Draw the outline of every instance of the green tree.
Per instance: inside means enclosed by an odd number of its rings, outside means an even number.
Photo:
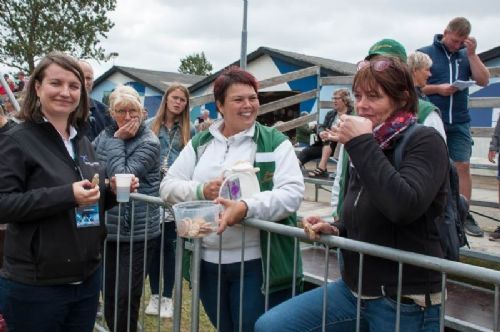
[[[210,74],[213,69],[212,65],[206,58],[204,52],[199,53],[195,53],[187,56],[181,59],[181,63],[178,69],[180,73],[205,76]]]
[[[106,16],[107,12],[115,9],[116,0],[2,0],[0,6],[0,62],[11,67],[32,71],[37,60],[51,51],[56,50],[67,52],[75,57],[92,58],[103,61],[106,57],[104,50],[99,44],[101,38],[106,38],[108,32],[115,25]]]

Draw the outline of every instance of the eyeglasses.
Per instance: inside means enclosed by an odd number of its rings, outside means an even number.
[[[117,109],[113,112],[119,116],[124,116],[128,113],[131,117],[135,116],[139,114],[139,110],[135,109]]]
[[[332,100],[340,100],[343,98],[341,97],[332,97]]]
[[[373,69],[378,72],[381,72],[394,65],[393,64],[392,61],[386,59],[382,59],[380,60],[373,60],[375,61],[364,60],[357,63],[357,71],[358,71],[369,66]]]

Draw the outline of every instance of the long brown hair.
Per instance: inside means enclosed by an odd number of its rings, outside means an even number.
[[[189,92],[186,87],[178,83],[174,83],[169,86],[165,92],[159,107],[153,120],[152,119],[151,129],[158,137],[160,129],[166,120],[168,107],[167,102],[168,97],[172,92],[176,90],[180,90],[184,94],[187,101],[185,108],[180,116],[181,136],[181,142],[182,146],[186,145],[190,138],[190,115]]]
[[[45,76],[46,69],[52,64],[59,66],[65,70],[73,73],[78,79],[81,85],[80,92],[80,101],[75,111],[71,113],[68,119],[68,124],[77,127],[81,127],[87,120],[89,113],[89,104],[85,84],[84,75],[76,59],[59,51],[55,51],[48,54],[38,63],[33,72],[24,93],[24,98],[18,118],[25,121],[35,122],[39,122],[43,121],[43,115],[41,107],[38,103],[38,98],[35,87],[36,83],[41,83]]]

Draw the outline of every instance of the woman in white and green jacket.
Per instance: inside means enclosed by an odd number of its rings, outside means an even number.
[[[240,223],[246,216],[296,226],[296,213],[303,198],[304,188],[303,179],[293,147],[288,138],[276,129],[263,126],[256,122],[259,106],[257,81],[251,74],[238,68],[229,68],[214,81],[214,94],[217,107],[223,118],[213,124],[209,129],[196,135],[185,147],[169,170],[160,187],[160,197],[170,203],[206,199],[211,200],[216,199],[226,207],[220,221],[219,233],[223,232],[222,241],[220,308],[220,331],[235,331],[239,325],[240,271],[243,227],[226,227]],[[244,233],[245,265],[244,272],[243,331],[253,331],[254,322],[264,311],[264,281],[266,258],[267,233],[247,227]],[[274,306],[292,295],[294,239],[274,234],[271,237],[270,288],[269,306]],[[200,296],[209,317],[215,326],[217,320],[217,289],[219,254],[219,235],[212,234],[202,239]],[[224,170],[243,160],[248,161],[261,169],[257,174],[261,192],[243,200],[233,201],[218,198]],[[301,263],[299,258],[297,278],[301,278]]]

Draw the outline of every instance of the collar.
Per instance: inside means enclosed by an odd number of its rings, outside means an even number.
[[[69,127],[69,136],[68,140],[72,140],[73,139],[77,136],[78,132],[77,132],[76,128],[71,125]],[[66,140],[61,133],[58,132],[62,139],[65,140]],[[49,122],[46,117],[43,117],[44,122]]]
[[[255,139],[257,133],[256,126],[256,122],[249,128],[236,134],[226,138],[222,133],[221,131],[221,127],[222,127],[224,123],[224,119],[223,118],[215,121],[214,122],[209,128],[209,130],[214,137],[215,138],[226,141],[227,140],[239,140],[248,137]]]

